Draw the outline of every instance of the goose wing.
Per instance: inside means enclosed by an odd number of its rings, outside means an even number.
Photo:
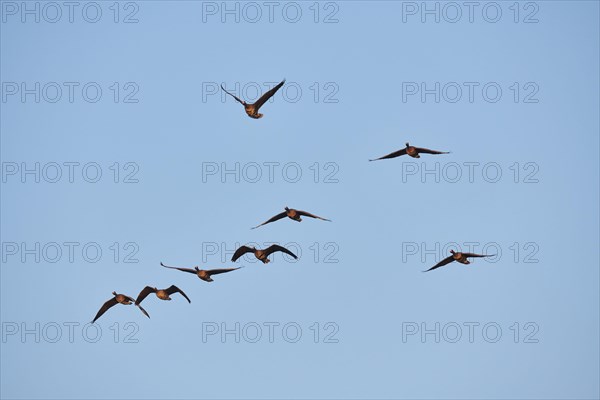
[[[174,293],[179,293],[185,297],[190,304],[191,302],[191,301],[185,293],[175,285],[171,285],[170,287],[166,289],[166,292],[170,295]]]
[[[331,220],[315,215],[305,211],[299,210],[297,210],[297,213],[301,216],[305,216],[313,218],[320,219],[326,221],[330,221],[331,223]]]
[[[287,216],[287,214],[286,212],[282,212],[282,213],[276,215],[261,224],[256,226],[250,229],[255,229],[266,224],[279,220]]]
[[[117,304],[118,304],[118,302],[115,296],[104,303],[96,315],[92,322],[93,323],[101,316],[110,308]]]
[[[478,258],[484,257],[488,257],[495,256],[495,254],[491,255],[483,255],[472,253],[461,253],[466,257],[480,257]]]
[[[146,286],[138,295],[135,301],[135,305],[137,306],[138,305],[151,293],[155,293],[156,291],[155,289],[149,286]]]
[[[299,258],[293,253],[289,250],[279,245],[274,244],[265,249],[264,251],[267,256],[268,256],[273,253],[279,251],[283,252],[291,256],[295,259]]]
[[[226,88],[225,90],[221,84],[221,89],[225,92],[231,96],[236,100],[243,105],[247,104],[242,100],[236,96],[226,90]]]
[[[417,148],[415,148],[418,153],[433,154],[447,154],[450,152],[445,152],[423,148],[415,147]]]
[[[147,316],[149,318],[150,318],[149,314],[146,311],[142,306],[138,304],[137,307],[141,310],[143,314]]]
[[[427,272],[438,268],[448,264],[454,260],[453,256],[450,256],[442,260],[438,263],[429,269],[423,272]]]
[[[254,103],[255,109],[256,111],[267,101],[284,85],[285,81],[285,79],[277,85],[276,86],[265,93]]]
[[[185,268],[168,266],[164,264],[161,261],[160,265],[166,268],[174,269],[185,272],[196,274],[197,271],[195,269],[189,268]]]
[[[225,273],[235,270],[239,269],[242,267],[238,267],[236,268],[232,268],[214,269],[205,271],[210,275],[208,276]]]
[[[245,246],[241,246],[241,247],[237,249],[233,255],[231,260],[234,262],[238,259],[245,254],[249,252],[254,252],[254,250],[249,247]]]
[[[370,161],[374,161],[378,160],[394,158],[400,156],[404,155],[408,152],[406,152],[406,148],[403,148],[403,149],[396,151],[384,156],[374,159],[368,160]]]

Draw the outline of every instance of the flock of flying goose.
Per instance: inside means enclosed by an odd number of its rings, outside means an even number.
[[[134,304],[140,309],[143,314],[150,318],[146,310],[141,306],[141,302],[152,292],[161,300],[172,300],[170,296],[178,292],[190,303],[192,302],[187,295],[174,284],[164,290],[149,286],[144,287],[135,300],[129,296],[112,292],[113,297],[104,303],[94,318],[92,323],[102,316],[107,310],[117,304],[129,305]],[[257,249],[253,247],[241,246],[234,253],[230,261],[234,262],[247,253],[252,253],[259,260],[265,264],[270,262],[268,256],[276,252],[283,252],[297,260],[297,256],[285,247],[274,244],[264,249]],[[256,102],[250,104],[234,95],[221,86],[222,90],[244,106],[244,110],[248,116],[254,119],[262,118],[263,114],[257,111],[285,84],[285,79],[276,86],[262,95]],[[374,161],[394,158],[405,155],[415,158],[420,158],[420,154],[449,154],[445,152],[412,146],[406,142],[406,147],[402,149],[369,161]],[[287,217],[300,223],[303,216],[326,221],[331,220],[304,211],[285,207],[285,211],[250,229],[254,229]],[[168,266],[160,262],[161,266],[197,275],[202,281],[213,282],[212,276],[233,271],[242,267],[205,270],[197,268],[187,268]],[[490,257],[494,255],[485,255],[457,252],[450,250],[452,254],[424,272],[433,270],[455,261],[464,264],[470,264],[468,258],[483,257]]]

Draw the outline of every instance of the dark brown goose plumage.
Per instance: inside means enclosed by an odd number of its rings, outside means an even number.
[[[99,318],[110,308],[117,304],[129,305],[134,303],[134,299],[126,295],[122,294],[118,294],[113,291],[112,293],[114,297],[105,302],[96,315],[92,322],[93,323]],[[140,305],[136,304],[141,311],[149,318],[150,318],[147,312]]]
[[[274,244],[263,250],[260,250],[253,247],[242,246],[236,250],[231,260],[235,262],[235,261],[245,254],[250,252],[254,254],[256,258],[263,262],[265,264],[271,262],[267,257],[271,254],[275,252],[280,251],[285,253],[291,256],[295,259],[299,258],[289,250],[279,245]]]
[[[160,264],[164,267],[194,274],[204,281],[209,282],[213,282],[213,279],[210,277],[213,275],[225,273],[236,270],[242,267],[233,268],[215,269],[210,270],[206,270],[200,269],[196,266],[193,268],[186,268],[167,266],[161,262]]]
[[[454,250],[450,250],[451,255],[441,261],[429,269],[422,272],[427,272],[438,268],[448,264],[454,261],[464,264],[470,264],[470,262],[467,258],[472,257],[470,258],[479,257],[490,257],[495,256],[495,254],[491,255],[481,255],[472,253],[468,253],[456,252]]]
[[[221,89],[243,105],[248,116],[255,119],[263,118],[263,114],[257,112],[267,100],[268,101],[285,83],[285,79],[274,87],[265,93],[254,103],[250,104],[242,100],[236,96],[229,92],[221,85]]]
[[[395,158],[404,155],[408,155],[414,158],[420,158],[420,153],[431,154],[448,154],[451,152],[444,152],[411,146],[407,142],[405,148],[386,155],[379,158],[368,160],[370,161],[374,161],[378,160]]]
[[[326,221],[332,221],[304,211],[300,210],[292,209],[285,207],[285,211],[281,213],[276,215],[268,220],[259,225],[252,228],[255,229],[266,224],[279,220],[283,218],[287,217],[298,222],[302,221],[301,217],[304,216],[319,219]]]
[[[170,295],[174,293],[180,293],[190,303],[192,302],[185,293],[175,285],[171,285],[168,289],[158,289],[155,287],[146,286],[139,294],[136,300],[135,299],[135,304],[138,305],[151,293],[155,293],[158,298],[162,300],[172,300]]]

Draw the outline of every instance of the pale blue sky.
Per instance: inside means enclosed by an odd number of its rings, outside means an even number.
[[[2,161],[1,398],[599,398],[599,80],[599,2],[546,1],[521,3],[516,24],[514,2],[498,2],[503,14],[497,23],[487,22],[476,7],[471,24],[466,7],[457,23],[406,14],[422,2],[320,2],[317,24],[314,2],[279,3],[269,23],[267,6],[260,2],[262,19],[252,24],[253,11],[240,3],[240,22],[222,13],[222,2],[148,1],[121,4],[116,24],[114,2],[98,2],[102,15],[97,23],[86,22],[77,6],[70,24],[66,5],[58,22],[49,23],[56,10],[41,7],[39,24],[28,14],[21,23],[21,3],[2,1],[1,48],[1,155]],[[160,268],[159,262],[183,266],[225,267],[236,244],[251,243],[296,243],[302,253],[298,262],[290,263],[277,254],[268,266],[242,259],[244,269],[216,277],[210,285],[189,274]],[[116,306],[97,322],[103,336],[94,344],[81,332],[113,290],[135,296],[146,285],[165,287],[173,284],[183,288],[193,303],[176,296],[169,304],[151,296],[144,302],[150,321],[133,307]],[[202,90],[223,83],[229,88],[284,79],[289,83],[263,109],[263,120],[248,119],[239,103]],[[455,263],[423,275],[443,255],[421,253],[452,242],[494,244],[503,252],[492,262],[478,260],[469,268]],[[403,95],[410,84],[477,83],[474,100],[447,101]],[[453,152],[447,155],[367,162],[402,147],[406,143]],[[248,229],[281,211],[287,204],[334,220],[279,221],[256,230]],[[234,327],[237,322],[253,337],[255,323],[264,328],[258,343],[215,335],[202,339],[208,326]],[[227,175],[223,184],[217,174],[203,178],[203,169],[215,164],[250,172],[258,163],[264,176],[257,183]],[[408,327],[434,327],[437,321],[453,337],[453,322],[464,328],[459,342],[407,334]],[[477,168],[472,183],[466,178],[469,163],[500,166],[502,179],[490,184]],[[278,169],[271,183],[265,163],[299,166],[303,177],[295,184]],[[463,178],[455,183],[418,174],[437,165],[446,173],[460,165]],[[88,183],[81,175],[82,165],[96,162],[103,174],[97,183]],[[297,343],[288,343],[279,329],[288,323],[299,324],[303,334]],[[10,93],[24,81],[30,89],[40,81],[40,101]],[[40,162],[41,181],[9,174],[15,166],[32,168]],[[81,87],[92,81],[103,90],[98,103],[83,99]],[[503,90],[496,103],[485,101],[480,88],[492,81]],[[497,343],[486,342],[480,329],[486,324],[503,329]],[[39,242],[41,262],[22,252],[21,243],[31,249]],[[88,261],[99,247],[103,255],[97,263],[87,261],[80,251],[86,244]],[[40,323],[40,344],[32,333],[21,338],[22,328],[33,330]],[[265,323],[280,323],[270,344]],[[62,179],[51,184],[55,162],[62,166]],[[478,323],[472,344],[468,339],[467,323]],[[73,183],[68,182],[68,162],[77,162]],[[294,15],[295,3],[303,13],[297,23],[285,21]],[[530,162],[538,183],[525,183]],[[57,85],[64,89],[57,103],[49,102]],[[135,328],[137,343],[125,343],[125,335]],[[77,242],[72,263],[65,242]],[[526,334],[536,328],[535,343],[524,343]],[[337,343],[323,343],[335,326]],[[66,82],[77,82],[71,103]],[[73,343],[68,340],[68,323],[75,323]],[[535,88],[537,104],[523,101]],[[319,322],[319,343],[314,343],[314,322]],[[136,103],[124,103],[125,96],[135,91]],[[293,103],[294,87],[302,89],[302,97]],[[518,183],[514,182],[514,163],[519,163]],[[129,172],[138,183],[122,183]],[[88,4],[86,18],[93,18],[95,10]],[[534,263],[523,262],[534,248]],[[63,334],[53,343],[57,323]],[[323,101],[332,91],[337,103]],[[418,254],[405,254],[416,242]],[[515,322],[519,324],[518,344],[514,339]],[[121,23],[127,14],[138,23]],[[419,168],[417,175],[403,176],[410,169]],[[133,251],[134,263],[122,262]],[[115,81],[121,89],[115,104]],[[514,102],[515,81],[521,90]],[[114,342],[115,322],[121,336]],[[63,254],[54,258],[57,242]],[[120,248],[116,263],[113,244]],[[327,15],[338,23],[323,23]],[[85,178],[93,178],[94,163]]]

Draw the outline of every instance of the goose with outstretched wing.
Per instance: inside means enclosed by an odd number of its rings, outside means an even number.
[[[470,264],[468,258],[485,257],[490,257],[495,256],[495,254],[491,255],[484,255],[469,253],[455,252],[454,250],[450,250],[451,255],[442,260],[435,265],[429,269],[422,272],[427,272],[438,268],[446,265],[454,261],[458,262],[462,264]]]
[[[221,89],[226,93],[233,97],[233,98],[244,106],[245,111],[249,117],[256,119],[262,118],[264,114],[257,112],[264,104],[267,101],[284,85],[285,79],[274,87],[262,95],[256,102],[251,104],[241,99],[229,92],[221,85]]]
[[[449,152],[445,152],[423,148],[412,146],[407,142],[406,147],[402,149],[381,157],[379,158],[368,160],[370,161],[374,161],[378,160],[395,158],[404,155],[408,155],[414,158],[420,158],[420,153],[427,154],[449,154]]]
[[[267,257],[271,254],[275,252],[283,252],[291,256],[295,259],[299,258],[293,253],[289,250],[279,245],[274,244],[263,250],[257,249],[254,247],[242,246],[236,250],[232,258],[233,263],[246,253],[253,253],[257,259],[265,264],[271,262]]]
[[[215,275],[230,272],[241,268],[242,267],[232,268],[215,269],[207,270],[200,269],[196,266],[193,268],[185,268],[168,266],[161,262],[160,264],[164,267],[194,274],[204,281],[209,282],[213,282],[212,275]]]
[[[274,216],[261,224],[254,227],[251,229],[255,229],[259,227],[267,224],[281,219],[287,217],[298,222],[302,222],[302,216],[304,216],[331,222],[331,220],[315,215],[305,211],[293,209],[285,207],[285,211],[281,213]]]
[[[96,315],[92,322],[93,323],[105,313],[110,308],[117,304],[129,305],[134,303],[134,299],[126,295],[122,294],[118,294],[113,291],[112,293],[114,297],[105,302]],[[150,318],[147,312],[141,306],[136,304],[141,311],[149,318]]]
[[[162,300],[172,300],[170,296],[175,293],[179,293],[190,303],[192,302],[185,293],[175,285],[171,285],[168,289],[158,289],[155,287],[146,286],[139,294],[136,300],[135,299],[135,304],[138,305],[151,293],[155,293],[158,298]]]

